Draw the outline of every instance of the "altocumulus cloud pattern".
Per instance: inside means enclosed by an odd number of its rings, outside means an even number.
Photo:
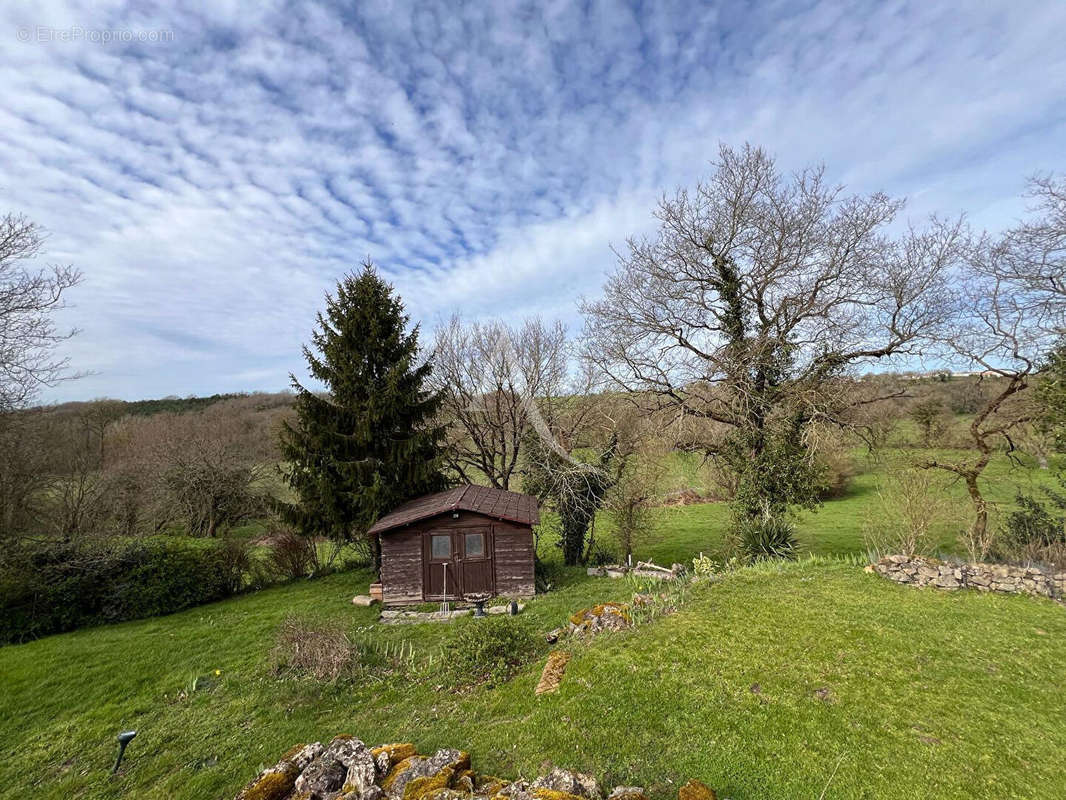
[[[703,174],[719,142],[764,144],[789,168],[824,159],[833,178],[858,191],[883,190],[910,197],[909,214],[968,211],[979,226],[1002,227],[1020,214],[1023,177],[1037,169],[1061,169],[1066,126],[1065,4],[1019,0],[1010,3],[826,2],[694,3],[272,3],[5,4],[0,25],[0,211],[19,210],[50,229],[48,260],[76,264],[87,275],[61,320],[84,331],[66,346],[75,366],[96,374],[55,389],[49,399],[150,396],[283,387],[289,370],[301,371],[299,349],[322,297],[341,273],[371,255],[427,328],[456,308],[468,315],[542,313],[576,323],[575,296],[596,294],[614,245],[649,228],[656,197]]]

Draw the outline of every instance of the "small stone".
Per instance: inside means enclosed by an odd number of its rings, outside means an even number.
[[[357,595],[352,598],[352,604],[357,606],[368,607],[378,602],[376,599],[368,595]]]
[[[557,767],[548,774],[533,781],[531,787],[563,792],[592,800],[599,800],[601,793],[595,780],[590,776],[581,773],[573,772]]]
[[[382,775],[388,772],[391,767],[405,759],[418,754],[412,743],[392,743],[378,746],[371,750],[371,754],[374,759],[378,773]]]
[[[648,800],[642,787],[634,787],[620,786],[614,788],[608,795],[607,800]]]
[[[296,780],[293,788],[298,793],[307,793],[313,795],[325,795],[337,792],[344,786],[347,769],[341,762],[328,753],[324,753],[308,765]]]
[[[717,800],[717,796],[713,789],[700,781],[692,779],[680,787],[678,791],[678,800]]]
[[[835,702],[832,694],[832,690],[828,687],[822,687],[815,690],[813,694],[818,699],[826,703],[831,703]]]

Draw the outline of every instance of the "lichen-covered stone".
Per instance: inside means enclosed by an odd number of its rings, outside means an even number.
[[[696,779],[692,779],[681,786],[678,793],[678,800],[717,800],[717,796],[713,789]]]
[[[237,795],[236,800],[282,800],[293,790],[295,781],[300,773],[290,762],[283,762],[278,765],[262,772]]]
[[[458,772],[453,778],[451,787],[459,791],[465,792],[469,795],[474,793],[477,777],[475,772],[469,768]]]
[[[612,601],[600,604],[577,612],[570,617],[569,622],[570,632],[576,634],[595,633],[605,630],[618,630],[628,627],[632,624],[628,605]]]
[[[535,695],[540,695],[557,691],[568,663],[571,657],[569,652],[557,650],[550,653],[542,672],[541,678],[535,688]]]
[[[549,774],[536,779],[532,784],[533,789],[545,789],[586,798],[590,800],[599,800],[601,793],[595,780],[590,776],[556,767]],[[563,800],[560,798],[544,797],[543,800]]]
[[[511,782],[489,775],[480,775],[472,769],[469,754],[457,749],[442,749],[429,756],[417,755],[413,744],[401,743],[369,748],[353,736],[337,736],[326,747],[317,742],[292,748],[275,766],[263,771],[238,794],[236,800],[602,800],[602,794],[595,780],[588,775],[558,768],[532,781],[518,780]],[[714,793],[698,782],[691,782],[684,787],[679,800],[714,800]],[[620,786],[611,792],[606,800],[647,800],[642,788]]]
[[[416,748],[410,743],[392,743],[373,748],[371,752],[380,775],[387,774],[394,764],[418,754]]]
[[[375,761],[370,751],[363,742],[349,735],[342,735],[334,738],[301,772],[294,787],[297,792],[308,792],[320,798],[340,792],[361,796],[375,785],[377,774]]]
[[[505,787],[509,785],[508,781],[494,776],[480,775],[475,778],[474,785],[474,791],[480,796],[492,798],[502,791]]]
[[[530,790],[530,795],[536,800],[582,800],[581,796],[564,791],[546,788],[534,788]]]
[[[426,794],[433,790],[450,787],[451,778],[457,773],[470,768],[470,758],[468,753],[455,749],[442,749],[429,757],[413,756],[400,762],[382,781],[381,785],[390,800],[420,800]]]
[[[312,795],[323,796],[338,793],[344,785],[347,769],[343,764],[331,755],[324,753],[313,761],[302,771],[297,779],[294,787],[297,792],[305,792]]]

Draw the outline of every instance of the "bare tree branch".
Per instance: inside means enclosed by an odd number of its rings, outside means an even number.
[[[21,407],[28,403],[42,387],[52,385],[64,377],[68,364],[67,359],[55,357],[55,348],[62,341],[74,335],[75,331],[57,332],[52,314],[63,306],[64,291],[80,283],[81,273],[69,266],[55,266],[34,270],[27,265],[41,253],[45,237],[42,229],[22,216],[10,213],[0,219],[0,414]]]

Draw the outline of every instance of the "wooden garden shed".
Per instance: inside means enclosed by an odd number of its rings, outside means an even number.
[[[383,605],[401,605],[428,601],[459,600],[479,595],[518,597],[532,596],[535,592],[533,526],[539,523],[538,502],[533,496],[482,486],[466,485],[411,500],[379,519],[368,532],[379,537],[381,545],[381,588]]]

